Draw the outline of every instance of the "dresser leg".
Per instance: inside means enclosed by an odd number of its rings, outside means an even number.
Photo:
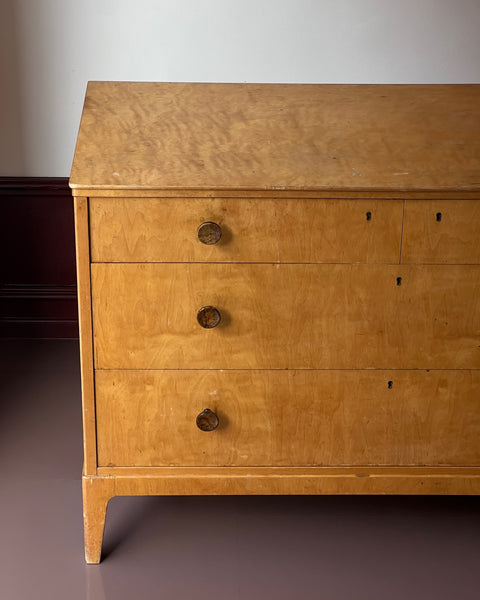
[[[90,564],[98,564],[100,561],[107,505],[109,501],[115,494],[113,477],[82,476],[84,526],[85,550],[86,563]]]

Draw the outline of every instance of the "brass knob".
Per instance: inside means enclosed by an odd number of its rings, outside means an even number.
[[[197,231],[197,236],[200,242],[207,245],[213,245],[217,243],[221,239],[222,233],[222,229],[216,222],[206,221],[200,225]]]
[[[211,306],[204,306],[198,311],[197,316],[197,320],[201,327],[208,329],[216,327],[221,321],[221,316],[219,311],[215,307]]]
[[[219,420],[217,415],[213,411],[206,407],[196,418],[196,424],[198,428],[202,431],[212,431],[216,429],[219,424]]]

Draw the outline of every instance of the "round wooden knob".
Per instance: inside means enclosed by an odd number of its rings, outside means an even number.
[[[222,235],[222,231],[220,226],[214,222],[208,221],[201,224],[197,231],[197,236],[200,242],[207,245],[213,245],[217,243],[220,239]]]
[[[219,424],[219,420],[217,415],[213,411],[206,407],[196,418],[196,424],[198,428],[202,431],[212,431],[216,429]]]
[[[219,311],[215,307],[211,306],[205,306],[200,309],[197,314],[197,320],[200,325],[204,328],[208,329],[216,327],[221,321],[221,316]]]

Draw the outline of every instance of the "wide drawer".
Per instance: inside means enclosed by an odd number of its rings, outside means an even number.
[[[94,262],[291,262],[320,263],[338,262],[399,263],[403,205],[403,201],[355,200],[328,200],[213,198],[194,199],[90,198],[91,255]],[[221,229],[221,238],[217,243],[208,245],[199,241],[197,231],[203,222],[215,222]]]
[[[472,266],[360,265],[216,264],[96,264],[91,266],[95,367],[106,369],[213,368],[310,369],[408,368],[470,369],[479,367],[479,268]],[[203,329],[197,321],[197,312],[204,306],[216,306],[221,316],[221,323],[213,329]]]
[[[474,371],[189,371],[96,371],[96,397],[98,466],[195,466],[400,465],[479,465],[480,449],[478,442],[480,432],[479,373]],[[208,433],[196,427],[196,416],[206,408],[214,411],[219,420],[218,428]]]
[[[416,201],[406,201],[402,249],[402,263],[466,264],[480,264],[480,201],[471,200],[431,201]]]

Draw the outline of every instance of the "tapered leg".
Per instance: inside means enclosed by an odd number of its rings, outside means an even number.
[[[85,549],[85,555],[87,564],[98,564],[100,561],[107,505],[109,500],[115,495],[114,484],[114,477],[82,476],[83,500],[84,527]]]

